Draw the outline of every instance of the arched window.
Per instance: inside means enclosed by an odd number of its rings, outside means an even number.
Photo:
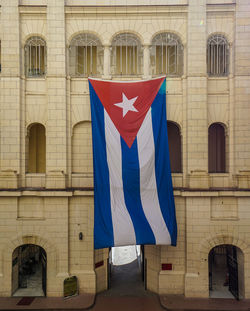
[[[29,149],[28,160],[28,172],[31,173],[45,173],[46,169],[46,146],[45,127],[41,124],[32,124],[29,130],[28,151]]]
[[[150,51],[150,55],[152,75],[166,74],[168,75],[179,76],[183,74],[183,46],[178,36],[172,33],[160,33],[154,37],[152,41],[152,45]]]
[[[210,36],[207,43],[207,69],[208,75],[213,76],[224,76],[228,75],[229,71],[229,45],[227,40],[223,35],[219,34],[215,34],[215,35]]]
[[[93,165],[92,146],[92,137],[91,122],[87,121],[86,122],[82,122],[75,125],[73,129],[72,146],[72,173],[93,173]]]
[[[73,38],[70,44],[69,50],[70,66],[70,75],[73,76],[84,76],[82,77],[101,75],[103,72],[103,47],[100,40],[96,36],[87,33],[83,33],[78,35]]]
[[[116,36],[115,37],[112,42],[111,61],[111,71],[113,75],[136,75],[141,74],[142,66],[143,53],[140,41],[135,35],[128,33],[124,33]]]
[[[217,123],[213,123],[209,128],[208,133],[208,160],[209,172],[212,173],[224,173],[226,170],[226,162],[225,141],[225,130],[223,126],[221,124]]]
[[[31,77],[44,76],[46,72],[46,43],[41,37],[35,36],[36,37],[32,37],[26,42],[25,47],[25,67],[26,75],[27,77]]]
[[[168,139],[169,147],[169,151],[171,168],[171,172],[176,173],[181,173],[182,171],[182,154],[181,141],[181,137],[179,128],[174,122],[168,121],[167,122]]]

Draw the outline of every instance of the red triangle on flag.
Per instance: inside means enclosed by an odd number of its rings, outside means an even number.
[[[143,122],[145,117],[157,94],[165,77],[144,81],[128,82],[117,82],[100,80],[90,79],[89,80],[106,111],[117,129],[129,148],[131,147]]]

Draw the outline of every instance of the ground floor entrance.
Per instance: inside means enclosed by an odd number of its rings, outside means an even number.
[[[243,271],[244,267],[243,262],[243,254],[241,250],[235,246],[226,244],[217,246],[212,249],[209,254],[209,285],[210,297],[215,298],[234,298],[239,299],[244,297],[244,275]]]
[[[26,244],[16,248],[12,255],[12,295],[15,296],[23,297],[27,296],[31,297],[36,296],[46,296],[46,286],[47,262],[46,253],[43,248],[36,245],[30,244]]]
[[[111,293],[113,294],[117,293],[117,294],[125,296],[128,295],[133,296],[137,296],[146,295],[145,278],[146,278],[145,269],[144,249],[143,246],[137,246],[132,246],[114,247],[110,249],[109,258],[108,286]]]

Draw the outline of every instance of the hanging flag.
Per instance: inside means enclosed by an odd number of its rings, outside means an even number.
[[[141,244],[155,244],[176,245],[177,228],[169,158],[166,115],[166,81],[164,77],[150,80],[133,82],[118,82],[89,79],[92,125],[94,174],[94,243],[95,249],[108,247]]]

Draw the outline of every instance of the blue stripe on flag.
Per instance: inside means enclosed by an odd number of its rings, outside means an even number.
[[[130,149],[125,142],[121,136],[122,160],[122,172],[124,195],[125,203],[131,218],[134,227],[136,238],[136,244],[154,244],[156,243],[154,235],[152,230],[145,216],[142,206],[140,195],[140,174],[137,143],[137,137],[134,142]]]
[[[111,213],[110,192],[109,171],[107,162],[106,145],[105,136],[104,113],[104,109],[90,82],[89,83],[91,103],[91,111],[92,121],[93,151],[94,173],[94,186],[95,190],[94,197],[95,204],[94,225],[94,245],[95,249],[113,246],[114,242],[112,219]]]
[[[171,237],[171,245],[175,246],[177,237],[177,230],[175,212],[175,207],[173,193],[171,173],[169,154],[168,147],[167,127],[166,116],[166,80],[164,80],[158,93],[152,104],[152,118],[153,130],[155,145],[155,169],[157,188],[159,201],[163,217],[165,221]],[[166,120],[162,120],[163,117]]]

